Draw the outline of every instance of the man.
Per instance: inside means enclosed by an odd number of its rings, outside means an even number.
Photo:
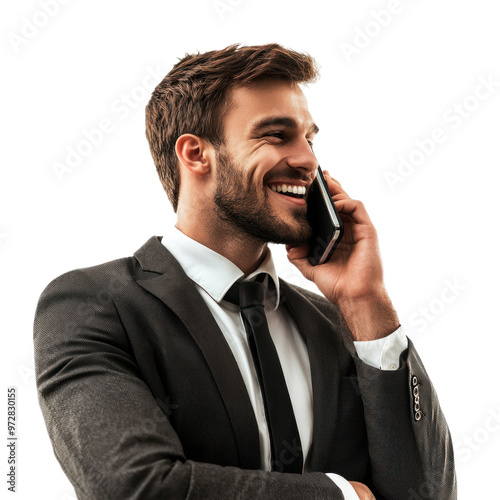
[[[35,321],[35,355],[40,403],[57,457],[81,499],[176,498],[252,499],[433,498],[441,500],[457,498],[450,434],[431,383],[411,342],[405,337],[384,286],[376,232],[361,202],[352,200],[337,181],[326,174],[328,186],[345,226],[345,236],[329,262],[312,268],[306,257],[310,229],[306,219],[307,196],[318,165],[311,146],[317,131],[299,84],[313,81],[318,76],[313,59],[275,44],[251,47],[235,47],[184,57],[156,88],[146,109],[147,136],[160,179],[178,216],[176,226],[163,238],[153,237],[131,257],[68,273],[54,280],[41,295]],[[324,298],[277,279],[267,242],[285,243],[290,261],[323,292]],[[257,289],[262,303],[250,296]]]

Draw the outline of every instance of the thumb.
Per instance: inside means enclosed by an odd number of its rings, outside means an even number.
[[[307,257],[309,250],[309,246],[306,244],[297,246],[291,245],[286,245],[287,256],[289,260],[302,274],[306,279],[313,281],[314,266],[311,265]]]

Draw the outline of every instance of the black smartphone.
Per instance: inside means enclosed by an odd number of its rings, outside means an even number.
[[[318,167],[315,179],[311,187],[307,200],[307,218],[312,230],[312,235],[309,241],[309,248],[308,260],[313,265],[318,265],[322,264],[328,260],[339,243],[343,235],[343,224],[333,202],[325,179],[322,170]]]

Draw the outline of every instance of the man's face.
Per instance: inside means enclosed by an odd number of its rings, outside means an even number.
[[[260,241],[279,243],[301,243],[308,239],[311,230],[306,218],[306,196],[315,174],[317,162],[311,148],[313,138],[318,130],[309,113],[305,97],[299,87],[286,82],[273,82],[251,87],[236,87],[231,94],[233,106],[227,114],[224,122],[225,144],[217,153],[215,203],[218,218],[228,222],[236,229]]]

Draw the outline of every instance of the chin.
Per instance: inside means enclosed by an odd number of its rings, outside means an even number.
[[[275,231],[275,238],[271,241],[272,243],[285,244],[299,245],[307,242],[311,236],[312,232],[309,224],[301,224],[300,226],[293,228],[288,225],[284,224],[279,230]]]

